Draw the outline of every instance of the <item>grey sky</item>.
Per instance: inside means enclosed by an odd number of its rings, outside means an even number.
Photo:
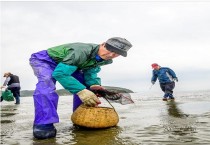
[[[22,88],[23,90],[30,89],[34,89],[37,81],[29,64],[28,60],[31,54],[54,46],[66,43],[75,42],[101,43],[114,36],[124,37],[130,41],[133,45],[126,58],[122,57],[116,58],[112,65],[104,66],[99,74],[102,79],[102,85],[125,87],[138,92],[143,91],[147,91],[151,85],[150,81],[152,72],[151,63],[156,62],[163,66],[171,67],[176,73],[179,79],[175,90],[200,90],[209,89],[210,71],[210,2],[198,2],[192,1],[178,2],[155,1],[145,2],[71,2],[1,2],[1,75],[5,72],[9,71],[20,76]],[[157,82],[152,90],[160,90]],[[2,80],[1,83],[5,80],[1,76]]]

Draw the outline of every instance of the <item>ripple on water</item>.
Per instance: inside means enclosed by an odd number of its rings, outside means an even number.
[[[133,98],[136,104],[124,105],[113,103],[113,105],[118,113],[120,120],[117,127],[97,130],[91,130],[75,127],[72,123],[69,117],[72,112],[72,107],[71,103],[72,99],[69,99],[69,96],[63,96],[59,98],[58,111],[60,122],[55,124],[55,126],[58,130],[56,139],[38,140],[33,138],[32,130],[34,114],[33,101],[32,97],[21,98],[21,105],[17,106],[5,104],[4,101],[1,107],[1,121],[3,121],[1,125],[1,142],[4,144],[13,144],[46,145],[44,144],[55,145],[71,144],[80,145],[118,145],[161,144],[185,144],[183,143],[192,144],[209,144],[210,142],[209,134],[210,130],[210,110],[208,110],[209,104],[203,102],[210,102],[210,97],[203,96],[202,94],[190,94],[190,96],[183,95],[177,96],[175,102],[163,102],[160,96],[155,95],[140,95],[136,94]],[[106,102],[105,105],[109,105]]]

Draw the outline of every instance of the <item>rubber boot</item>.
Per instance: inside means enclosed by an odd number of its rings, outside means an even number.
[[[33,136],[38,139],[42,139],[53,138],[56,136],[57,131],[53,124],[43,124],[39,125],[34,125],[33,128]]]
[[[15,104],[20,104],[20,97],[18,95],[16,98],[15,96],[16,102]]]
[[[169,94],[167,93],[165,94],[164,95],[162,100],[164,101],[167,101],[167,98]]]
[[[169,94],[169,99],[174,100],[175,98],[174,99],[173,94]]]

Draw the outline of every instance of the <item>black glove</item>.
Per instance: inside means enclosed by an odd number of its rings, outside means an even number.
[[[98,97],[102,97],[106,96],[107,92],[107,90],[90,90],[98,96]]]
[[[106,90],[91,90],[99,97],[105,97],[110,100],[117,100],[121,98],[121,94],[120,93],[112,92],[109,91],[105,89]]]

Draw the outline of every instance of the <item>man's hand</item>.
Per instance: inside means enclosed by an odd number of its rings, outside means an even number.
[[[86,89],[83,89],[83,90],[77,93],[77,94],[81,100],[84,104],[84,105],[92,107],[90,106],[97,106],[95,105],[102,103],[100,101],[94,93]]]
[[[1,86],[1,90],[3,88],[5,88],[5,86]]]
[[[178,82],[178,78],[173,78],[174,81]]]
[[[155,82],[155,81],[151,81],[151,82],[154,86]]]

